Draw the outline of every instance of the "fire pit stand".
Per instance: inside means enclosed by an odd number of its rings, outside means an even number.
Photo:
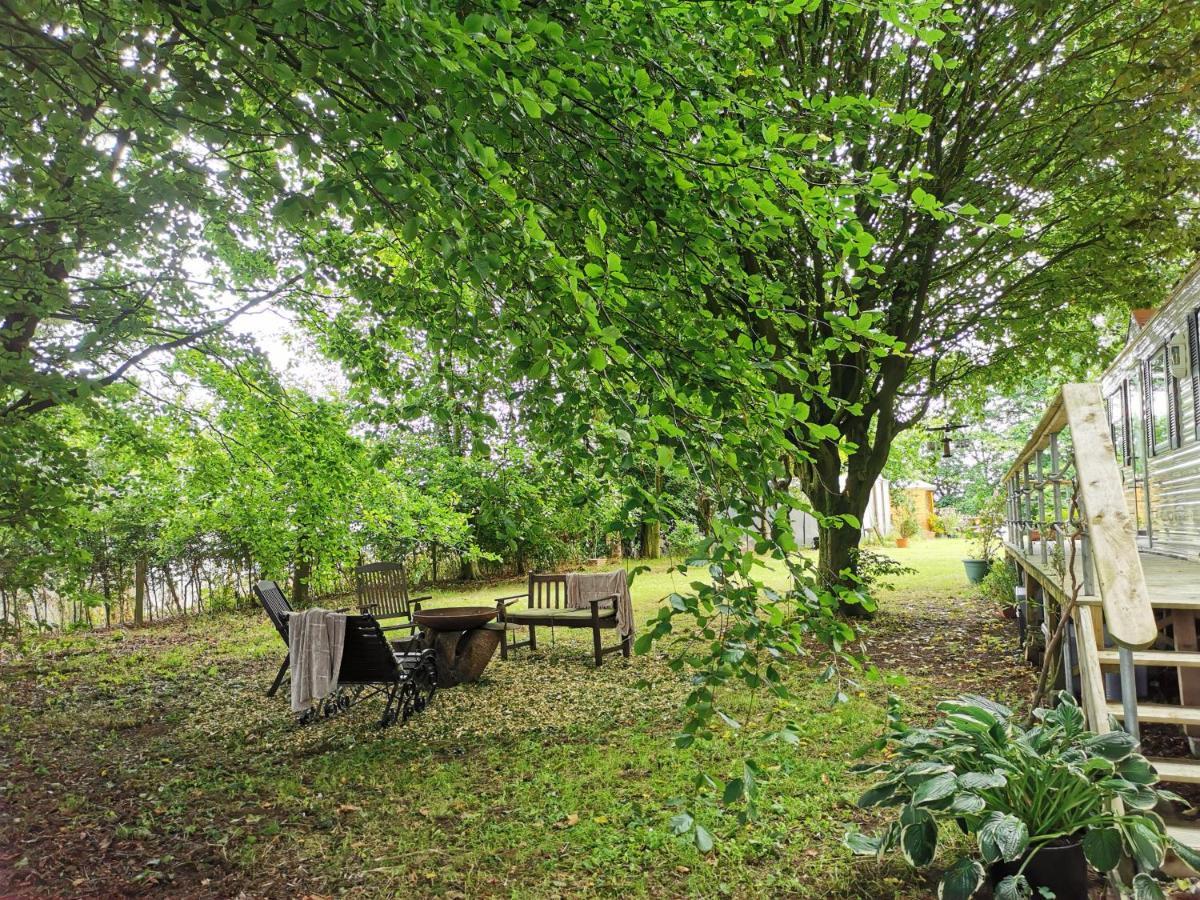
[[[505,626],[492,621],[496,615],[495,607],[467,607],[463,606],[422,610],[414,614],[414,619],[422,628],[421,645],[434,650],[439,689],[478,680],[493,656],[505,632]]]

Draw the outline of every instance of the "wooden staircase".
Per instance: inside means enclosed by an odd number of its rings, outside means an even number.
[[[1064,386],[1006,476],[1007,514],[1006,556],[1017,569],[1029,601],[1043,600],[1047,630],[1054,632],[1060,614],[1069,614],[1074,641],[1062,642],[1064,686],[1079,693],[1092,730],[1102,733],[1120,726],[1139,738],[1143,723],[1174,724],[1200,740],[1200,654],[1196,623],[1200,610],[1200,565],[1139,553],[1134,520],[1126,506],[1122,481],[1098,385],[1073,384]],[[1138,700],[1136,671],[1140,667],[1175,670],[1181,703],[1173,704]],[[1200,758],[1151,759],[1164,783],[1200,784]],[[1168,823],[1172,836],[1200,850],[1200,824]],[[1119,672],[1121,689],[1118,703],[1105,696],[1104,672]]]

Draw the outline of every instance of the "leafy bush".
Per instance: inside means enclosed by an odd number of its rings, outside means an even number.
[[[963,514],[957,509],[953,507],[944,507],[938,511],[938,519],[945,535],[953,537],[963,532],[965,521]]]
[[[1005,499],[1003,494],[996,492],[981,508],[979,514],[968,529],[968,536],[974,542],[973,558],[990,561],[999,555],[1001,544],[998,532],[1004,523],[1004,507]]]
[[[697,525],[689,520],[682,520],[675,523],[667,536],[667,551],[670,556],[675,557],[690,558],[705,540]]]
[[[1012,566],[1006,563],[1000,562],[992,566],[983,580],[979,585],[980,590],[983,597],[1003,608],[1010,607],[1015,603],[1015,589],[1017,585],[1016,575]]]
[[[1160,801],[1182,799],[1155,787],[1159,777],[1147,760],[1135,751],[1136,739],[1120,729],[1100,735],[1087,731],[1083,713],[1069,693],[1059,693],[1057,708],[1036,710],[1037,725],[1027,729],[1014,722],[1009,708],[981,697],[965,696],[938,705],[941,718],[930,728],[912,729],[901,723],[896,700],[890,701],[888,734],[873,747],[892,751],[886,763],[856,767],[857,771],[883,774],[883,779],[860,797],[860,807],[899,807],[899,814],[876,835],[848,832],[845,843],[853,852],[880,857],[897,848],[912,867],[930,865],[937,851],[940,828],[948,823],[976,837],[979,859],[964,855],[953,863],[943,877],[938,895],[946,900],[963,900],[973,895],[985,879],[984,865],[1026,859],[1039,849],[1081,834],[1085,858],[1100,872],[1111,872],[1127,854],[1146,872],[1160,868],[1169,847],[1192,866],[1200,865],[1200,855],[1171,838],[1155,808]],[[1008,900],[1032,896],[1022,870],[1001,880],[994,896]],[[1152,882],[1139,884],[1140,896],[1161,896]],[[1115,800],[1121,800],[1126,813],[1112,812]]]
[[[907,539],[916,536],[920,530],[917,518],[916,504],[910,494],[902,490],[895,495],[894,514],[895,526],[899,537]]]
[[[853,570],[857,579],[863,590],[872,595],[878,590],[890,590],[893,586],[892,578],[904,575],[915,574],[916,570],[901,563],[892,557],[859,547],[854,552],[854,563]]]

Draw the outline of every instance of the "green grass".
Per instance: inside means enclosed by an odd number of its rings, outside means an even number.
[[[657,651],[627,662],[610,656],[598,672],[590,666],[590,634],[580,631],[540,635],[539,651],[492,662],[482,682],[440,692],[430,711],[382,734],[373,728],[374,707],[304,729],[292,724],[283,698],[263,699],[283,647],[260,615],[231,614],[143,630],[45,639],[0,664],[0,891],[35,888],[50,894],[112,894],[152,885],[187,896],[476,896],[928,896],[930,879],[893,863],[857,862],[839,844],[847,823],[868,821],[852,805],[862,785],[846,773],[855,749],[879,733],[884,685],[864,679],[847,704],[830,705],[831,685],[815,683],[803,659],[792,667],[798,702],[787,714],[802,725],[799,747],[763,747],[749,735],[723,737],[693,751],[672,748],[686,685]],[[1027,691],[1029,675],[1009,662],[1001,624],[967,590],[961,567],[963,542],[929,540],[885,552],[918,569],[884,595],[880,616],[866,628],[865,645],[886,671],[908,675],[899,690],[921,716],[939,695],[971,690],[1017,700]],[[733,773],[746,753],[754,753],[766,770],[761,820],[744,828],[708,794],[694,795],[696,772]],[[672,799],[685,798],[719,840],[706,856],[669,832]],[[687,587],[663,562],[634,583],[635,610],[643,620],[667,592]],[[439,591],[434,602],[479,602],[520,589],[520,581],[469,591]],[[761,712],[746,730],[762,728]]]

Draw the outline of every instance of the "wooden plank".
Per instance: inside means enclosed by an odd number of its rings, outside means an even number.
[[[1138,703],[1137,712],[1139,721],[1169,724],[1191,725],[1200,726],[1200,709],[1162,704]],[[1107,706],[1109,713],[1119,719],[1123,719],[1123,706],[1119,703],[1109,703]]]
[[[1079,495],[1090,541],[1108,632],[1118,645],[1137,649],[1150,646],[1157,637],[1157,627],[1146,591],[1140,557],[1137,549],[1135,524],[1126,506],[1120,471],[1117,465],[1099,387],[1094,384],[1066,384],[1061,393],[1072,435]]]
[[[1200,760],[1150,758],[1149,762],[1153,765],[1162,780],[1180,783],[1200,783]]]
[[[1170,613],[1175,651],[1187,651],[1183,655],[1200,659],[1197,640],[1196,612],[1176,609]],[[1196,706],[1200,705],[1200,672],[1194,667],[1180,667],[1177,671],[1178,686],[1180,693],[1180,702],[1185,705]],[[1189,738],[1200,738],[1200,729],[1190,728],[1184,730]]]
[[[1091,730],[1101,734],[1110,731],[1106,697],[1104,693],[1102,675],[1097,656],[1096,631],[1093,612],[1090,607],[1078,606],[1075,611],[1076,639],[1079,656],[1079,670],[1081,682],[1081,691]]]
[[[1188,651],[1152,650],[1134,651],[1134,661],[1136,665],[1154,666],[1194,670],[1200,667],[1200,652]],[[1114,666],[1119,665],[1118,650],[1105,650],[1098,653],[1100,665]],[[1200,699],[1184,697],[1186,705],[1200,705]]]

